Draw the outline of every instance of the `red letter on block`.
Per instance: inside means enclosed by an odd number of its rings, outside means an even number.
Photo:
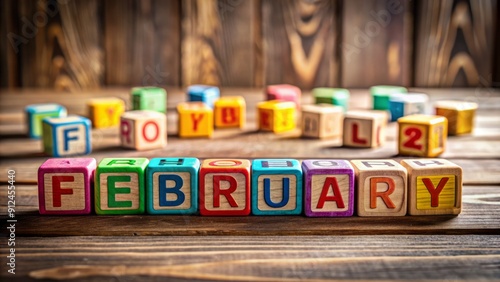
[[[438,207],[439,205],[439,196],[449,179],[448,177],[445,177],[441,179],[436,188],[434,186],[432,182],[429,178],[426,178],[422,179],[423,182],[429,192],[431,196],[431,207]]]
[[[73,189],[63,188],[61,188],[61,182],[74,182],[74,177],[72,176],[52,176],[53,192],[53,206],[56,207],[61,207],[61,195],[72,195],[73,193]]]
[[[359,138],[359,125],[355,123],[352,126],[352,142],[360,144],[367,144],[367,141],[368,140]]]
[[[213,206],[216,207],[220,207],[220,196],[221,194],[226,198],[229,203],[231,207],[238,207],[238,206],[231,194],[236,191],[237,185],[236,179],[233,178],[233,177],[225,175],[215,175],[213,178],[213,192],[214,196],[213,201]],[[221,181],[225,181],[229,182],[229,188],[222,190],[220,188],[220,183]]]
[[[337,179],[334,177],[327,177],[325,180],[320,197],[317,206],[318,210],[319,209],[323,208],[325,201],[335,201],[339,209],[345,208],[345,206],[340,190],[338,186]],[[329,196],[327,195],[330,187],[332,188],[333,192],[333,196]]]
[[[380,197],[388,208],[392,209],[396,208],[392,200],[388,197],[394,192],[395,188],[395,183],[393,179],[388,177],[374,177],[370,179],[370,208],[375,209],[377,201],[377,197]],[[379,183],[383,183],[387,184],[388,188],[386,191],[382,192],[377,192],[377,184]]]

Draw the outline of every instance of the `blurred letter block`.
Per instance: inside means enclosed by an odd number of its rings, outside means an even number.
[[[178,104],[177,109],[179,116],[179,122],[178,129],[179,137],[183,138],[188,137],[211,137],[213,133],[214,128],[213,111],[208,105],[202,102],[184,102]]]
[[[215,126],[219,128],[225,128],[236,127],[243,128],[245,124],[246,116],[246,108],[245,99],[240,96],[235,96],[233,97],[223,97],[219,99],[215,102],[215,107],[214,111],[215,119]]]
[[[132,110],[148,110],[166,113],[167,95],[166,91],[162,88],[156,87],[135,87],[131,89],[132,101]]]
[[[319,104],[317,105],[304,105],[302,108],[302,123],[301,121],[302,136],[316,138],[330,138],[342,136],[343,124],[343,108],[339,106],[335,106],[330,104]]]
[[[279,133],[289,131],[295,129],[296,126],[295,121],[295,116],[296,106],[293,102],[273,100],[274,101],[267,101],[258,103],[257,107],[258,109],[258,124],[259,130],[266,131],[271,131],[275,133]]]
[[[380,85],[378,86],[372,86],[370,89],[370,93],[372,97],[373,105],[373,110],[390,110],[390,98],[393,94],[404,93],[408,92],[405,87],[397,86],[390,86]]]
[[[122,147],[131,148],[138,150],[147,150],[151,149],[162,148],[166,145],[167,131],[167,123],[165,114],[159,112],[144,110],[140,110],[136,111],[125,112],[121,117],[121,128],[120,133]]]
[[[109,98],[99,98],[91,99],[88,103],[88,114],[94,128],[104,128],[118,126],[120,122],[120,115],[124,112],[125,108],[125,104],[122,100],[118,98],[111,97]]]
[[[214,107],[215,101],[219,99],[220,95],[220,91],[218,87],[214,86],[204,85],[191,85],[193,86],[189,86],[187,90],[188,94],[188,101],[193,102],[202,102],[206,104],[208,106],[213,109]]]
[[[300,88],[292,85],[286,84],[281,84],[279,85],[271,85],[267,86],[266,91],[267,100],[272,100],[289,101],[295,103],[297,109],[300,108],[301,100],[301,92]]]
[[[67,110],[63,106],[56,104],[33,104],[25,107],[26,118],[28,125],[28,133],[30,138],[36,139],[41,138],[42,132],[42,119],[49,117],[67,117]]]
[[[343,142],[344,146],[367,148],[373,148],[381,146],[385,143],[386,138],[385,133],[388,117],[387,113],[384,111],[348,111],[344,117]]]
[[[315,100],[315,104],[320,104],[324,103],[329,104],[340,106],[343,108],[344,112],[348,110],[350,94],[349,90],[342,88],[329,88],[322,87],[318,88],[315,88],[311,91]]]
[[[436,115],[447,117],[448,123],[448,134],[452,135],[456,135],[468,133],[472,132],[474,125],[475,112],[478,106],[476,103],[469,102],[453,101],[440,101],[434,104]]]

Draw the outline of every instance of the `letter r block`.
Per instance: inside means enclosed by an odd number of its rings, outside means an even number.
[[[69,117],[51,118],[46,118],[42,121],[44,150],[45,154],[57,157],[63,157],[88,154],[91,152],[91,123],[89,119],[78,116],[67,116]]]
[[[213,110],[206,104],[202,102],[184,102],[178,104],[177,109],[179,117],[178,130],[179,137],[183,138],[190,137],[211,137],[213,133],[214,127]]]
[[[354,168],[356,181],[357,209],[358,216],[405,216],[407,212],[407,170],[394,160],[352,160],[351,162]]]
[[[236,215],[241,216],[250,214],[250,161],[241,159],[207,159],[202,162],[199,174],[199,184],[200,182],[199,198],[200,214],[207,216],[221,216]]]
[[[348,111],[345,116],[343,127],[343,145],[349,147],[372,148],[382,146],[385,142],[385,131],[388,118],[388,114],[384,111]]]

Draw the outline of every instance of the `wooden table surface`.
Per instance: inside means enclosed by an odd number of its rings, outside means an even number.
[[[223,217],[137,215],[131,216],[39,216],[36,177],[38,166],[48,158],[41,153],[41,141],[27,139],[23,113],[23,107],[30,103],[56,102],[66,106],[71,114],[86,115],[86,101],[92,97],[120,96],[130,105],[128,89],[119,88],[75,93],[61,93],[45,90],[0,91],[0,213],[7,218],[7,171],[12,168],[16,173],[16,275],[7,274],[7,219],[1,220],[1,279],[24,281],[42,279],[75,279],[79,281],[120,281],[143,280],[163,281],[167,278],[174,281],[201,280],[255,281],[296,280],[421,280],[477,280],[481,279],[500,280],[500,91],[489,89],[415,89],[428,93],[433,101],[443,99],[465,99],[479,103],[474,134],[449,138],[446,152],[441,156],[458,164],[464,169],[463,212],[458,216],[410,216],[399,218],[384,217],[308,218],[301,216],[269,216]],[[105,157],[160,157],[175,156],[204,158],[332,158],[336,159],[383,158],[401,159],[397,154],[397,124],[389,124],[385,146],[374,149],[355,149],[341,147],[341,140],[324,140],[302,139],[298,130],[278,135],[258,132],[255,122],[255,104],[265,98],[261,89],[223,89],[222,96],[243,95],[247,102],[247,124],[244,129],[216,130],[212,139],[180,139],[176,136],[177,126],[176,104],[186,99],[181,89],[168,89],[168,145],[163,149],[141,152],[119,148],[118,128],[93,131],[93,157],[99,161]],[[370,102],[367,90],[352,90],[350,108],[369,108]],[[303,93],[303,103],[312,103],[311,93]]]

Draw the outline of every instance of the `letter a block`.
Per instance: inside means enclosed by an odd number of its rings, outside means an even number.
[[[475,113],[477,109],[478,105],[476,103],[461,101],[439,101],[434,105],[435,109],[437,115],[446,117],[448,121],[448,134],[452,135],[456,135],[470,133],[472,132],[474,125],[474,121]]]
[[[371,148],[382,146],[385,142],[385,133],[388,116],[386,112],[382,111],[350,111],[346,113],[344,120],[344,127],[343,142],[344,146],[352,147]]]
[[[399,131],[399,154],[402,155],[418,156],[423,157],[435,157],[444,152],[447,138],[447,120],[445,117],[429,115],[411,115],[398,119]]]
[[[250,214],[250,161],[241,159],[208,159],[203,161],[199,174],[199,180],[200,186],[199,195],[200,214],[207,216],[241,216]]]
[[[328,104],[321,104],[317,105],[304,105],[302,108],[302,121],[301,125],[302,131],[302,136],[314,138],[332,138],[341,136],[343,127],[343,111],[342,107]]]
[[[304,207],[305,215],[311,217],[333,217],[352,216],[354,211],[354,170],[349,161],[343,160],[303,160],[302,166],[304,177],[304,186],[305,194]]]
[[[122,99],[111,97],[107,98],[98,98],[92,99],[88,102],[88,106],[89,116],[91,121],[94,128],[105,128],[117,126],[120,124],[120,117],[125,109],[125,105]]]
[[[162,113],[153,111],[143,110],[145,111],[132,111],[126,112],[121,116],[120,129],[120,136],[122,147],[131,148],[138,150],[147,150],[151,149],[162,148],[166,145],[167,139],[167,126],[166,115]]]
[[[92,158],[69,158],[65,159],[59,158],[57,159],[49,159],[42,164],[38,170],[39,212],[43,214],[61,215],[66,214],[89,214],[91,211],[91,192],[93,188],[94,180],[94,172],[96,168],[96,160]]]
[[[198,172],[200,165],[198,158],[152,158],[148,166],[146,172],[146,179],[147,185],[146,189],[147,201],[147,212],[151,214],[193,214],[197,212],[198,208]]]
[[[280,133],[292,130],[296,128],[295,119],[295,115],[296,107],[293,102],[286,102],[275,100],[271,101],[267,101],[258,103],[257,107],[258,113],[258,124],[259,130],[266,131],[271,131],[275,133]]]
[[[215,126],[219,128],[225,128],[236,127],[243,128],[245,124],[245,118],[246,108],[245,99],[240,96],[235,96],[231,97],[223,97],[216,101],[215,104],[214,115],[215,113]]]
[[[132,110],[147,110],[154,111],[162,113],[166,113],[167,95],[166,91],[162,88],[156,87],[135,87],[131,89],[132,103]]]
[[[214,129],[213,112],[212,108],[201,102],[186,102],[178,104],[177,108],[179,116],[178,131],[179,137],[183,138],[190,137],[211,137]]]
[[[408,211],[410,215],[442,215],[444,214],[457,215],[461,212],[462,192],[462,169],[457,165],[447,160],[441,159],[405,159],[400,162],[408,171],[409,177],[409,188]]]
[[[320,87],[312,89],[312,94],[315,100],[315,104],[323,104],[323,103],[341,106],[345,113],[348,109],[350,94],[349,90],[342,88],[332,88]]]
[[[67,110],[62,106],[58,104],[33,104],[25,107],[26,118],[28,125],[28,129],[29,137],[32,138],[37,139],[41,138],[42,132],[42,119],[49,117],[67,117]]]
[[[80,155],[89,154],[91,151],[91,123],[89,119],[78,116],[67,116],[69,117],[53,118],[47,118],[43,120],[42,129],[43,127],[43,137],[44,153],[57,157]]]
[[[300,88],[292,85],[286,84],[281,84],[279,85],[271,85],[267,86],[266,90],[267,100],[272,100],[289,101],[295,103],[297,109],[300,108],[301,100],[301,92]]]
[[[289,159],[257,159],[252,162],[252,213],[255,215],[297,215],[301,214],[302,208],[302,172],[300,164],[297,160]]]
[[[96,213],[101,215],[122,214],[142,214],[145,210],[145,171],[149,161],[145,158],[132,158],[128,159],[122,158],[104,158],[99,164],[96,171],[94,201]]]
[[[220,98],[220,92],[219,88],[215,86],[203,85],[193,85],[188,87],[187,91],[188,95],[188,101],[193,102],[202,102],[206,104],[208,106],[213,109],[215,101]]]
[[[405,168],[393,160],[353,160],[351,162],[355,170],[357,203],[357,214],[360,216],[405,216],[407,212],[407,172]]]

